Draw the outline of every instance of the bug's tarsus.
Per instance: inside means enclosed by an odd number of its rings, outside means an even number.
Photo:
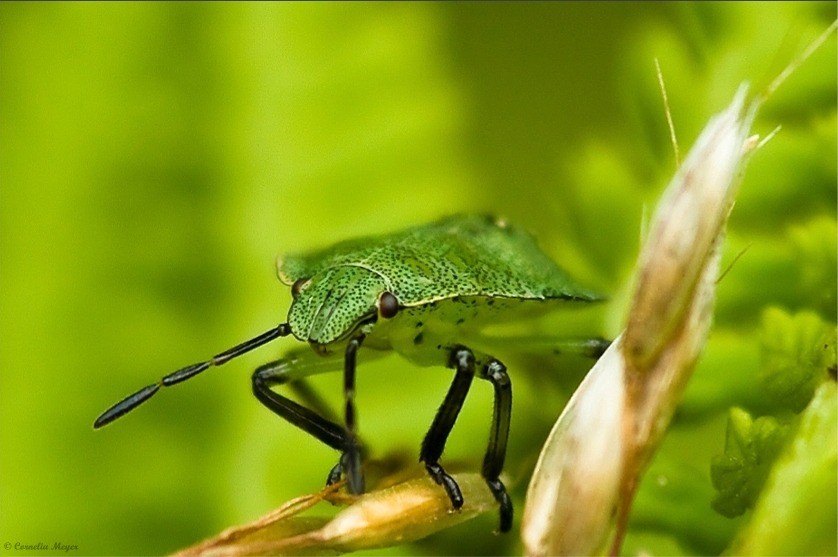
[[[500,518],[498,532],[503,533],[507,532],[511,529],[513,520],[513,507],[511,499],[507,492],[506,488],[500,479],[491,480],[485,479],[490,490],[499,504],[499,510]]]
[[[160,387],[168,387],[189,379],[211,367],[219,366],[234,358],[277,338],[289,335],[291,331],[290,326],[284,323],[258,336],[237,345],[213,357],[212,359],[187,366],[165,376],[157,383],[147,386],[117,403],[100,415],[94,423],[93,428],[98,429],[126,414],[146,401],[159,391]]]
[[[326,486],[330,486],[340,481],[341,479],[344,466],[343,467],[343,463],[340,459],[333,467],[330,471],[327,477]]]
[[[426,463],[425,466],[427,471],[431,477],[437,484],[442,485],[451,501],[452,505],[455,510],[460,509],[464,503],[464,499],[461,490],[459,486],[452,476],[445,471],[441,465],[438,463]]]

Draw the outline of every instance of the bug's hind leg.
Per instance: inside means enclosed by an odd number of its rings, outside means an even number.
[[[494,388],[494,401],[493,416],[488,446],[483,463],[481,473],[500,506],[500,532],[508,532],[512,526],[513,510],[512,503],[504,485],[499,477],[504,465],[510,423],[512,398],[511,382],[506,370],[506,366],[496,359],[492,359],[482,368],[480,377],[491,382]]]

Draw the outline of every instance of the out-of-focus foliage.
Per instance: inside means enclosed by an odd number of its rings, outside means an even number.
[[[804,409],[819,385],[829,379],[828,370],[836,364],[836,328],[825,323],[815,314],[806,312],[791,316],[775,308],[765,311],[763,319],[763,333],[761,347],[762,362],[759,374],[760,386],[765,392],[765,400],[775,407],[775,413],[786,411],[798,413]]]
[[[794,444],[817,445],[818,439],[826,439],[826,433],[818,431],[814,434],[799,424],[800,419],[794,415],[806,409],[817,389],[822,389],[821,398],[809,412],[833,412],[836,401],[824,395],[835,382],[834,373],[836,358],[836,326],[826,324],[813,313],[802,313],[792,316],[774,307],[764,313],[761,348],[761,363],[755,388],[761,392],[770,414],[756,418],[741,408],[732,408],[728,421],[724,454],[714,457],[711,470],[714,487],[719,491],[712,506],[723,515],[731,517],[740,515],[754,506],[770,474],[781,474],[774,467],[776,459],[784,447]],[[805,471],[809,465],[806,458],[787,448],[786,465]],[[827,453],[818,457],[817,466],[822,461],[828,463],[830,451],[836,453],[834,447],[822,447]],[[806,553],[804,545],[797,550]],[[750,530],[765,528],[757,525]]]
[[[720,493],[713,502],[713,508],[725,516],[734,517],[742,514],[753,505],[763,486],[784,440],[784,426],[773,416],[764,416],[755,420],[746,412],[738,408],[733,408],[729,417],[725,453],[714,458],[712,466],[713,484]]]
[[[745,80],[758,92],[837,16],[835,3],[401,3],[395,4],[1,3],[0,19],[0,555],[52,553],[15,549],[15,545],[78,545],[77,555],[169,553],[235,524],[248,522],[298,495],[318,490],[338,455],[264,410],[251,396],[247,374],[258,364],[281,355],[293,341],[284,340],[158,396],[144,408],[95,434],[91,422],[106,406],[160,376],[266,330],[284,318],[291,296],[274,278],[274,256],[322,246],[346,237],[385,232],[464,210],[497,213],[535,232],[543,248],[580,281],[612,296],[605,314],[561,314],[544,326],[574,334],[615,334],[641,236],[644,207],[652,207],[675,167],[654,70],[654,57],[661,63],[682,152]],[[831,39],[766,102],[753,129],[763,135],[782,124],[782,131],[752,158],[731,221],[723,266],[748,248],[719,284],[716,325],[670,432],[641,484],[624,553],[718,554],[735,541],[742,552],[835,552],[835,534],[813,524],[805,539],[796,535],[806,516],[835,517],[834,438],[827,432],[830,379],[818,383],[794,359],[817,352],[818,334],[761,321],[766,308],[778,307],[794,317],[808,312],[833,333],[836,319],[836,44]],[[361,431],[377,457],[404,450],[413,457],[452,376],[447,370],[415,369],[394,356],[359,369],[357,398]],[[711,459],[724,451],[729,408],[740,407],[757,420],[777,412],[777,395],[791,388],[795,420],[752,510],[732,520],[712,510]],[[516,392],[507,471],[518,510],[540,445],[589,362],[498,353],[508,364]],[[519,554],[518,536],[493,537],[497,516],[489,514],[428,538],[381,554]],[[445,460],[465,472],[478,470],[488,433],[492,389],[476,383],[446,449]],[[315,383],[330,402],[340,401],[340,376]],[[767,368],[784,371],[773,395],[758,387]],[[771,347],[788,347],[793,358],[778,360]],[[751,544],[767,529],[766,545]]]
[[[801,415],[797,429],[778,459],[758,500],[749,523],[738,535],[730,549],[730,554],[757,555],[830,555],[835,553],[835,531],[838,514],[835,504],[835,495],[838,490],[838,481],[835,474],[838,455],[836,440],[838,433],[838,407],[835,381],[828,381],[819,386],[811,402]]]

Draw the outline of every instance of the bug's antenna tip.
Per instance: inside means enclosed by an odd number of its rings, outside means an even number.
[[[96,420],[93,425],[94,430],[99,429],[129,412],[147,400],[159,390],[161,383],[156,383],[146,387],[122,400],[115,404],[99,416]]]

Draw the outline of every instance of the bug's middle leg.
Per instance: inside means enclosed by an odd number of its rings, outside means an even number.
[[[437,412],[431,426],[422,443],[419,460],[425,464],[426,469],[434,481],[444,487],[455,509],[462,507],[464,501],[461,490],[455,480],[444,469],[439,463],[445,444],[463,404],[475,374],[475,357],[471,350],[461,346],[451,349],[449,360],[449,367],[454,367],[456,371],[454,379],[444,400]]]
[[[462,493],[454,478],[438,463],[447,439],[452,429],[477,370],[477,362],[473,351],[459,345],[450,352],[449,367],[454,367],[456,372],[453,382],[422,444],[420,458],[432,478],[444,487],[455,509],[459,509],[464,504]],[[494,406],[488,446],[484,457],[481,474],[500,506],[500,531],[505,532],[511,529],[513,514],[513,505],[505,487],[499,477],[504,465],[511,415],[512,394],[510,381],[504,364],[493,358],[481,356],[479,361],[487,363],[481,365],[478,377],[492,383],[494,390]]]

